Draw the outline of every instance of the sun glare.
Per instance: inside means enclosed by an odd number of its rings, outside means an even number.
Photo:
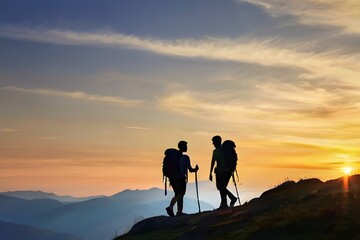
[[[343,167],[342,170],[344,174],[348,175],[352,172],[353,168],[351,167]]]

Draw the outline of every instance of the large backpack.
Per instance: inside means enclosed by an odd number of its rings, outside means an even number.
[[[225,165],[228,170],[232,172],[233,172],[236,170],[237,160],[238,160],[237,155],[235,148],[236,147],[235,143],[231,140],[225,140],[222,145],[222,149],[224,160]]]
[[[172,178],[177,177],[179,174],[179,165],[181,156],[181,152],[179,150],[172,148],[168,148],[164,153],[165,155],[163,161],[163,166],[162,168],[163,174],[165,177]]]

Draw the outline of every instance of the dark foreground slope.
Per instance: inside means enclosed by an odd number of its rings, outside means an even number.
[[[360,239],[360,175],[356,175],[325,182],[315,179],[302,180],[298,182],[288,181],[275,188],[265,192],[258,198],[238,207],[223,211],[214,211],[173,218],[162,216],[146,219],[134,225],[132,229],[126,234],[117,238],[117,240],[126,239],[252,239]]]

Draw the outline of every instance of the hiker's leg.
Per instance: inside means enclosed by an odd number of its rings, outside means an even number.
[[[235,195],[227,189],[226,190],[226,195],[232,200],[237,199]]]
[[[227,187],[232,175],[231,172],[226,172],[224,175],[224,183],[226,194],[231,200],[237,199],[227,188]]]
[[[229,206],[227,204],[227,198],[226,189],[222,189],[221,191],[220,189],[221,200],[220,207],[225,207]]]
[[[221,174],[220,175],[217,171],[216,176],[216,186],[219,191],[220,196],[221,200],[220,207],[223,205],[223,201],[224,197],[223,199],[222,189],[222,185]],[[225,197],[226,199],[226,194]]]
[[[227,188],[227,195],[230,199],[230,205],[229,205],[231,208],[234,207],[234,206],[236,203],[238,199],[235,195],[233,195]]]
[[[223,176],[224,182],[224,187],[227,188],[227,187],[232,175],[231,176],[231,172],[224,172],[224,178]]]
[[[179,194],[177,202],[178,206],[178,213],[182,213],[183,211],[183,200],[186,190],[186,179],[184,178],[179,178],[178,181],[178,192]]]
[[[223,171],[218,171],[217,176],[217,186],[220,192],[221,202],[220,207],[227,207],[227,198],[226,200],[227,195],[226,182],[226,177]]]
[[[175,204],[178,200],[178,191],[176,185],[176,181],[175,183],[174,179],[168,179],[170,180],[170,184],[172,187],[174,191],[174,197],[171,199],[169,207],[166,208],[166,211],[170,217],[174,216],[173,209],[173,208]]]
[[[182,213],[183,211],[183,201],[184,195],[179,195],[178,200],[178,206],[177,204],[178,208],[178,214],[179,212]]]
[[[170,206],[169,206],[172,210],[173,208],[173,207],[178,200],[178,197],[179,195],[177,183],[175,179],[170,179],[170,184],[172,187],[174,192],[174,196],[171,200],[170,202]]]
[[[175,195],[171,200],[170,202],[170,206],[168,206],[172,209],[177,201],[178,201],[178,196]]]

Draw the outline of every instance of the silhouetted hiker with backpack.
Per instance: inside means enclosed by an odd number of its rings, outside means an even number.
[[[186,187],[188,174],[188,170],[191,172],[197,172],[199,168],[197,164],[194,169],[191,166],[189,155],[185,155],[182,153],[187,152],[187,142],[181,140],[178,144],[178,150],[174,149],[167,149],[165,152],[165,157],[163,163],[163,173],[165,177],[169,178],[170,184],[174,190],[175,196],[171,199],[169,207],[165,208],[169,216],[174,216],[173,208],[176,202],[177,204],[177,216],[184,215],[183,210],[183,199],[186,191]]]
[[[213,152],[210,171],[209,180],[212,181],[212,173],[216,162],[215,175],[216,173],[216,186],[220,193],[221,198],[220,209],[228,208],[227,197],[231,198],[230,199],[230,207],[234,206],[237,200],[237,199],[227,188],[228,183],[234,172],[236,168],[237,156],[234,148],[235,146],[234,142],[229,140],[225,141],[222,146],[221,144],[222,140],[220,136],[217,135],[212,138],[212,141],[215,148]]]

